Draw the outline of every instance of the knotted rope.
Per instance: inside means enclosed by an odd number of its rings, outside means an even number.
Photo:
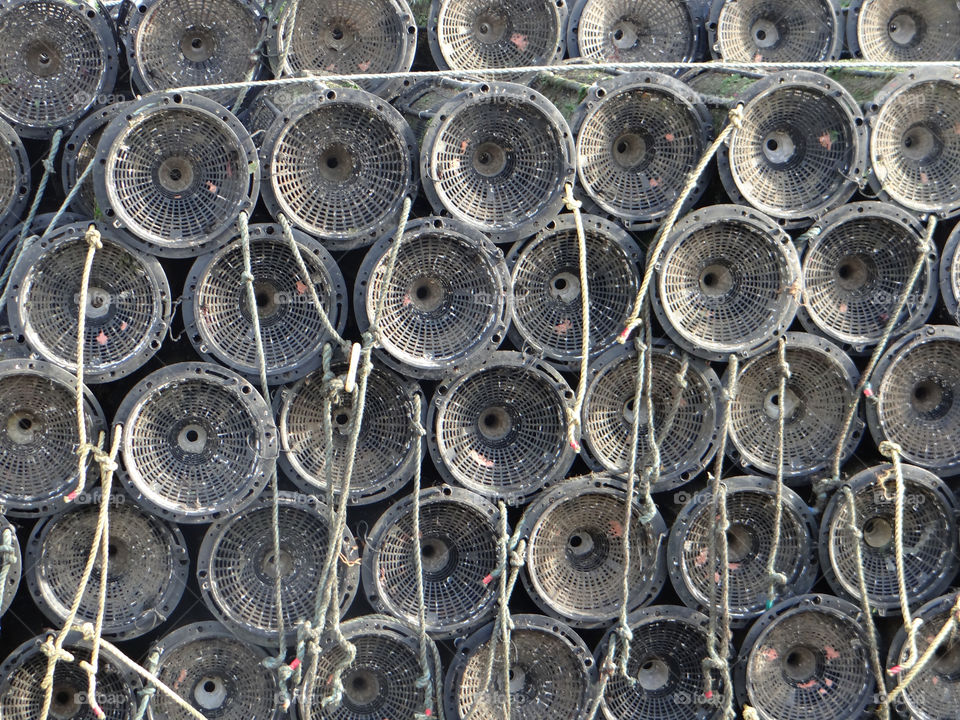
[[[786,358],[786,339],[781,337],[778,344],[778,364],[779,378],[778,401],[778,438],[777,469],[775,485],[775,510],[770,554],[767,563],[766,572],[769,583],[768,596],[765,609],[771,609],[777,597],[777,587],[784,585],[788,582],[787,576],[775,568],[781,539],[783,519],[783,470],[785,449],[784,445],[787,383],[791,375],[790,368]]]
[[[582,430],[582,415],[587,386],[590,350],[590,317],[587,258],[587,245],[581,212],[582,203],[574,198],[572,183],[566,183],[564,203],[574,216],[577,236],[582,330],[581,353],[578,383],[574,405],[567,409],[567,423],[568,441],[572,449],[579,453]]]

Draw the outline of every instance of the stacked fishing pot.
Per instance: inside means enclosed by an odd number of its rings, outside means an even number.
[[[952,2],[704,0],[280,0],[0,1],[0,34],[9,44],[0,78],[0,710],[2,718],[452,720],[960,719],[960,80],[960,13]]]

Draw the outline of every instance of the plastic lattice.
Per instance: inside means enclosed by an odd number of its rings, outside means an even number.
[[[778,219],[787,227],[799,227],[811,224],[811,219],[848,201],[867,172],[867,127],[857,102],[843,86],[818,73],[805,70],[774,73],[748,87],[737,99],[745,104],[740,127],[733,131],[728,145],[719,149],[718,160],[721,178],[728,195],[737,202],[744,202]]]
[[[0,7],[0,33],[10,44],[0,58],[0,76],[6,79],[0,86],[0,115],[24,137],[47,138],[58,128],[69,126],[83,116],[103,95],[111,92],[117,75],[118,61],[114,32],[109,18],[102,14],[100,3],[66,0],[9,0]]]
[[[240,642],[223,626],[213,622],[199,622],[182,626],[162,637],[155,646],[160,649],[159,661],[156,673],[160,680],[177,690],[178,694],[206,717],[215,717],[221,720],[273,720],[281,715],[279,703],[275,702],[278,692],[276,676],[260,664],[267,656],[263,650]],[[185,717],[185,712],[163,693],[157,693],[150,702],[149,714],[154,720]]]
[[[797,312],[801,269],[797,252],[789,236],[767,216],[735,206],[721,205],[694,211],[676,224],[657,267],[657,291],[653,308],[668,335],[679,345],[693,354],[708,360],[724,360],[731,352],[750,358],[776,343],[776,336],[791,324]]]
[[[349,491],[349,503],[367,504],[379,501],[398,491],[411,477],[417,461],[414,450],[414,419],[422,423],[425,415],[422,409],[420,418],[414,418],[414,395],[421,392],[416,383],[404,379],[375,362],[368,378],[368,392],[354,462],[354,470]],[[322,408],[325,391],[320,373],[316,373],[283,389],[275,396],[274,407],[282,449],[279,462],[284,474],[304,492],[327,497],[326,441],[324,437]],[[331,403],[333,475],[335,489],[340,487],[348,460],[347,449],[354,406],[349,398],[341,397]],[[347,371],[347,364],[337,363],[331,369],[341,376]]]
[[[842,493],[835,495],[824,514],[820,534],[820,557],[827,580],[837,594],[859,602],[861,596],[857,569],[854,560],[853,543],[859,542],[870,605],[883,615],[900,610],[898,579],[895,563],[895,508],[896,486],[892,465],[880,465],[857,473],[847,482],[853,492],[861,538],[855,538],[849,527],[849,504]],[[960,568],[958,549],[957,505],[951,490],[934,474],[911,465],[902,465],[905,485],[903,523],[904,571],[907,591],[911,605],[923,603],[946,591]]]
[[[720,383],[714,371],[703,362],[687,356],[686,389],[678,388],[677,379],[685,359],[673,346],[656,346],[648,356],[651,363],[655,437],[660,449],[661,464],[660,479],[652,491],[661,492],[675,488],[693,479],[708,465],[716,452],[720,420]],[[628,472],[631,455],[630,443],[635,415],[636,380],[638,356],[635,350],[615,346],[599,358],[591,368],[591,377],[584,403],[584,458],[591,467],[624,476]],[[649,434],[645,390],[641,399],[637,454],[638,470],[650,464],[652,451]]]
[[[743,650],[737,668],[738,691],[742,701],[754,708],[762,720],[797,720],[814,717],[832,720],[851,719],[866,715],[868,706],[873,701],[875,684],[869,664],[866,638],[859,609],[849,602],[822,595],[804,595],[777,605],[754,624],[742,645]]]
[[[503,717],[503,693],[509,693],[511,700],[511,718],[518,720],[546,720],[585,717],[596,675],[593,661],[585,644],[571,629],[562,623],[537,615],[514,615],[511,642],[511,660],[509,687],[504,687],[502,648],[498,645],[494,661],[494,670],[489,689],[482,693],[494,624],[485,626],[466,639],[447,671],[444,688],[446,718],[465,720],[471,707],[475,707],[472,717],[478,720],[497,720]]]
[[[810,241],[803,258],[803,303],[799,311],[800,320],[809,331],[822,333],[835,342],[859,352],[879,341],[889,323],[889,316],[900,300],[922,244],[923,229],[915,218],[891,205],[877,202],[844,205],[828,214],[815,224],[820,233]],[[903,313],[894,328],[894,335],[915,330],[927,320],[936,302],[936,250],[931,248],[929,258],[915,284]]]
[[[91,383],[113,382],[137,370],[159,350],[168,329],[171,312],[170,292],[166,275],[157,259],[143,254],[125,245],[114,231],[100,228],[102,246],[94,256],[87,293],[84,351],[85,381]],[[12,273],[8,309],[12,330],[25,338],[28,345],[45,359],[72,372],[76,371],[78,309],[81,280],[88,250],[85,234],[90,223],[75,223],[55,229],[44,243],[34,243],[24,254],[16,272]]]
[[[960,394],[960,329],[952,326],[928,326],[904,336],[892,344],[878,364],[873,377],[876,402],[866,403],[868,424],[876,443],[889,440],[900,444],[905,461],[927,468],[942,476],[952,476],[960,473],[960,436],[954,431],[960,421],[960,404],[955,400]]]
[[[690,173],[705,151],[712,133],[712,120],[700,97],[684,84],[666,75],[648,72],[600,82],[591,86],[576,123],[579,180],[586,194],[602,210],[615,216],[635,230],[646,229],[659,223],[674,205]],[[706,189],[708,177],[699,178],[683,209],[690,209]]]
[[[527,508],[519,526],[522,536],[527,539],[527,558],[523,580],[529,594],[546,613],[578,627],[606,627],[618,617],[622,603],[625,483],[602,476],[587,476],[579,479],[570,479],[541,496]],[[632,613],[656,599],[666,579],[666,526],[658,511],[649,522],[641,522],[642,507],[635,501],[631,505],[629,598],[628,612]]]
[[[564,31],[567,15],[566,0],[445,0],[432,3],[428,27],[431,54],[437,66],[443,69],[463,70],[465,75],[482,76],[482,69],[552,64],[562,59],[565,47]],[[522,74],[514,76],[497,75],[500,80],[518,79]]]
[[[785,5],[777,0],[714,0],[708,26],[713,56],[729,61],[748,62],[775,61],[799,62],[838,59],[842,51],[845,26],[840,0],[799,0]]]
[[[47,362],[29,359],[13,359],[0,362],[0,427],[5,428],[0,436],[0,499],[8,516],[29,517],[52,514],[63,508],[66,503],[65,496],[76,488],[78,481],[78,462],[75,450],[79,442],[75,405],[76,377]],[[89,389],[83,388],[83,405],[87,437],[96,440],[98,433],[105,428],[104,416],[99,404]]]
[[[24,643],[12,651],[0,668],[0,710],[5,720],[35,720],[40,717],[45,690],[40,686],[47,668],[47,658],[40,649],[46,636],[39,636]],[[74,656],[76,663],[58,662],[53,677],[50,717],[77,720],[96,720],[96,715],[87,703],[88,679],[78,662],[90,660],[90,644],[77,633],[69,633],[63,647]],[[97,687],[97,701],[104,714],[103,720],[127,720],[134,712],[137,690],[141,685],[138,677],[122,669],[109,651],[101,647],[96,677]]]
[[[415,713],[424,711],[424,691],[416,684],[422,673],[418,657],[417,629],[403,622],[383,615],[364,615],[344,623],[341,627],[343,635],[356,648],[356,657],[342,674],[343,696],[339,706],[322,707],[322,702],[330,692],[329,681],[332,671],[343,659],[343,650],[329,634],[321,643],[321,652],[316,684],[311,687],[304,683],[300,695],[301,707],[307,700],[307,692],[311,693],[309,698],[315,717],[325,720],[366,720],[374,718],[413,718]],[[431,674],[441,671],[430,660]],[[432,641],[427,640],[428,647],[432,646]],[[428,661],[432,654],[428,649]]]
[[[261,8],[254,0],[151,0],[136,2],[131,1],[121,29],[133,82],[142,94],[179,87],[217,84],[259,79],[261,70]],[[239,90],[221,90],[208,94],[211,98],[228,107],[237,99]]]
[[[435,110],[436,116],[427,128],[422,144],[421,167],[425,193],[437,213],[444,212],[489,234],[495,242],[513,241],[532,234],[546,225],[561,207],[565,183],[573,181],[575,170],[575,148],[572,134],[559,111],[542,95],[517,84],[499,82],[472,86]]]
[[[177,527],[140,511],[123,494],[111,498],[108,555],[107,591],[103,623],[103,634],[117,639],[127,640],[147,633],[165,621],[177,605],[185,589],[189,560],[183,535]],[[99,511],[99,496],[94,503],[79,506],[37,524],[31,536],[26,555],[26,579],[33,599],[55,626],[61,626],[69,613],[96,531]],[[102,565],[99,556],[78,610],[77,623],[96,621]]]
[[[14,130],[4,121],[0,119],[0,143],[2,147],[0,154],[0,234],[4,233],[20,220],[29,198],[29,190],[31,186],[31,169],[27,153],[21,140]]]
[[[575,453],[567,441],[567,410],[573,399],[573,392],[556,370],[519,353],[497,352],[481,369],[441,380],[430,404],[428,446],[438,471],[447,479],[483,495],[518,503],[538,492],[547,484],[563,478],[575,459]]]
[[[699,55],[701,14],[695,3],[682,0],[578,0],[573,6],[567,28],[567,47],[571,57],[577,55],[585,58],[606,61],[643,62],[690,62]]]
[[[95,159],[98,143],[109,122],[119,115],[126,113],[130,105],[125,102],[115,102],[88,113],[77,125],[64,146],[61,162],[60,178],[65,194],[70,192],[91,161]],[[97,203],[94,179],[91,173],[85,180],[75,196],[71,206],[76,212],[88,219],[101,219],[103,214]]]
[[[261,151],[263,198],[275,218],[281,212],[297,227],[320,238],[329,249],[354,249],[391,234],[396,226],[404,197],[416,195],[418,179],[415,159],[416,142],[412,132],[399,113],[383,100],[365,91],[345,88],[330,88],[294,103],[287,113],[273,121],[266,133]]]
[[[583,335],[582,298],[576,222],[571,214],[559,217],[534,238],[514,245],[507,257],[512,268],[514,303],[510,336],[516,347],[527,347],[551,361],[566,365],[576,364],[582,356]],[[612,346],[624,326],[631,311],[640,282],[639,269],[643,252],[626,231],[601,217],[583,214],[582,219],[586,243],[588,287],[590,302],[590,355],[594,356]]]
[[[919,61],[952,61],[960,57],[960,9],[954,2],[930,3],[923,0],[854,0],[851,4],[847,22],[847,40],[852,54],[876,62]]]
[[[320,366],[322,346],[330,340],[310,293],[308,283],[312,283],[332,326],[342,333],[347,319],[345,282],[336,261],[320,243],[304,233],[294,230],[293,235],[309,273],[304,278],[279,224],[254,224],[249,227],[251,263],[254,292],[264,350],[268,382],[272,384],[302,378]],[[244,265],[241,241],[236,238],[226,247],[198,258],[188,276],[183,304],[184,323],[191,342],[204,359],[216,359],[253,381],[259,380],[259,370],[247,289],[243,279]]]
[[[274,645],[279,641],[274,580],[278,571],[282,577],[282,605],[285,630],[284,642],[289,646],[296,642],[298,622],[313,619],[317,590],[331,536],[327,518],[328,508],[311,496],[280,492],[278,524],[280,543],[280,557],[274,555],[272,528],[272,499],[264,496],[249,508],[212,524],[207,531],[198,555],[197,575],[206,605],[216,617],[242,640],[260,645]],[[337,595],[332,606],[342,615],[352,603],[359,584],[358,550],[353,534],[347,529],[337,543],[341,546],[339,562]]]
[[[775,487],[772,480],[754,476],[725,479],[727,516],[731,525],[726,533],[729,563],[729,603],[731,620],[734,625],[743,625],[765,611],[771,582],[767,572],[769,558],[773,551],[773,530],[776,507]],[[671,581],[681,599],[690,607],[705,612],[711,607],[718,585],[715,579],[719,567],[708,567],[710,537],[715,531],[710,517],[711,497],[707,492],[692,494],[672,526],[668,554],[675,561],[669,565]],[[817,579],[818,571],[816,523],[810,510],[796,493],[784,487],[780,543],[777,547],[776,570],[786,576],[786,583],[774,585],[775,601],[810,592]]]
[[[942,217],[952,217],[960,211],[960,136],[954,131],[960,120],[960,83],[950,71],[940,68],[928,68],[896,77],[877,94],[870,106],[871,143],[870,156],[873,172],[870,177],[871,187],[880,194],[881,199],[890,200],[914,212],[935,213]]]
[[[435,638],[446,638],[461,635],[488,619],[496,605],[496,582],[482,583],[495,570],[498,560],[497,508],[481,496],[462,489],[444,486],[423,490],[420,497],[420,538],[427,631]],[[413,499],[409,497],[397,501],[382,514],[368,536],[363,556],[362,575],[367,598],[375,608],[413,624],[417,624],[418,600],[411,542]]]
[[[601,708],[605,720],[696,720],[719,717],[719,707],[704,698],[703,658],[707,655],[708,617],[685,607],[662,605],[643,609],[631,624],[630,658],[627,670],[629,678],[616,674],[610,679]],[[605,635],[596,652],[598,664],[606,656],[608,644],[613,634],[613,629]],[[714,674],[713,683],[714,693],[719,696],[727,690],[718,674]]]
[[[389,285],[385,284],[389,256],[394,241],[393,237],[384,237],[372,247],[357,275],[354,305],[361,331],[368,330],[377,307],[382,302],[377,325],[378,340],[384,351],[383,360],[405,374],[416,377],[433,378],[474,367],[488,358],[504,340],[513,305],[513,295],[508,267],[502,252],[480,233],[460,222],[434,217],[410,222],[402,239]]]
[[[113,225],[124,229],[150,252],[169,257],[197,256],[232,233],[240,211],[251,212],[258,195],[259,179],[255,148],[245,129],[232,114],[214,101],[192,94],[160,93],[149,95],[129,107],[127,115],[116,117],[107,125],[98,144],[94,176],[97,204]]]
[[[937,648],[930,664],[919,672],[912,682],[894,702],[894,706],[903,717],[910,717],[916,720],[932,720],[946,716],[960,705],[960,636],[956,632]],[[914,613],[914,617],[922,619],[923,625],[917,636],[917,649],[921,655],[928,649],[936,634],[948,620],[950,612],[956,602],[956,593],[931,600]],[[898,665],[902,667],[907,660],[909,651],[905,632],[901,629],[894,638],[890,648],[887,663],[888,669]]]
[[[284,43],[283,28],[273,25],[267,41],[267,54],[275,75],[320,76],[329,73],[339,74],[404,72],[411,69],[417,45],[417,26],[406,0],[306,0],[298,5],[296,20],[288,48]],[[395,95],[402,85],[402,80],[359,80],[360,87],[383,97]],[[286,65],[281,69],[280,60],[286,50]]]
[[[128,475],[120,475],[136,501],[151,511],[182,523],[205,523],[225,512],[236,513],[255,500],[273,471],[277,454],[277,434],[268,406],[256,390],[233,371],[209,363],[178,363],[149,374],[128,393],[117,411],[116,420],[124,429],[121,453]]]
[[[786,334],[786,360],[791,375],[786,382],[786,397],[779,397],[781,372],[777,351],[771,351],[742,365],[737,383],[737,393],[732,403],[729,454],[742,465],[771,475],[777,473],[780,406],[784,413],[783,474],[790,482],[809,482],[812,476],[829,470],[849,405],[856,402],[855,389],[860,374],[852,361],[839,347],[816,336],[792,332]],[[864,425],[859,409],[843,440],[841,461],[849,458],[862,438]]]
[[[946,242],[940,264],[939,279],[941,292],[946,310],[957,324],[960,324],[960,233],[955,228]]]

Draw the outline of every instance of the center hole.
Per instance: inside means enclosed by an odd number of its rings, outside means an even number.
[[[707,272],[703,277],[703,282],[705,286],[712,287],[717,284],[717,278],[715,274]]]
[[[626,153],[628,147],[627,142],[621,141],[617,144],[616,149],[618,153],[622,154]]]
[[[262,308],[269,304],[269,296],[266,292],[261,292],[255,294],[255,300],[258,307]]]
[[[767,142],[767,148],[771,151],[776,151],[779,146],[777,140],[773,139],[769,139]],[[759,32],[758,35],[759,37]]]
[[[201,38],[194,38],[191,42],[191,46],[195,49],[199,49],[203,46],[203,42]]]
[[[485,152],[481,152],[478,156],[478,162],[483,165],[488,165],[491,160],[489,153]]]
[[[340,412],[342,413],[337,414],[335,418],[335,422],[339,425],[346,425],[349,419],[348,414]]]
[[[169,172],[169,176],[171,180],[175,181],[179,181],[182,177],[182,173],[180,169],[176,168],[172,168]]]
[[[556,290],[564,290],[567,286],[567,280],[561,277],[559,277],[554,280],[553,285]]]
[[[496,426],[498,422],[498,417],[494,414],[491,413],[484,416],[483,421],[484,425],[489,428],[492,428]]]
[[[421,300],[424,300],[428,298],[430,294],[429,288],[426,286],[421,286],[416,288],[415,293],[416,297]]]
[[[114,557],[117,555],[118,549],[116,545],[111,542],[108,546],[108,557]]]
[[[18,426],[21,430],[25,431],[29,431],[32,427],[32,419],[25,417],[18,420]]]
[[[62,706],[67,705],[70,701],[70,693],[65,690],[61,690],[56,693],[55,698],[56,704]]]
[[[876,517],[867,520],[864,524],[862,530],[864,542],[871,548],[880,549],[887,547],[893,539],[893,528],[891,523],[886,518]]]
[[[622,40],[624,36],[624,33],[622,29],[617,29],[614,33],[614,39],[617,40]]]
[[[203,683],[203,687],[204,691],[208,693],[212,693],[216,690],[216,686],[215,682],[211,680],[208,680]]]
[[[838,267],[838,274],[841,279],[848,279],[852,275],[853,271],[852,267],[848,264],[844,263]]]
[[[928,400],[931,394],[930,389],[927,385],[919,385],[914,388],[914,397],[917,401],[922,402]]]
[[[486,35],[489,31],[489,25],[486,23],[481,23],[478,28],[480,33]]]
[[[766,32],[763,30],[758,30],[756,33],[756,38],[761,41],[765,39],[766,37]]]
[[[337,168],[339,164],[339,160],[335,157],[329,157],[326,161],[326,165],[329,169],[333,169]]]
[[[366,679],[362,676],[355,676],[351,682],[351,687],[356,691],[362,691],[367,687]]]
[[[436,549],[433,545],[427,544],[422,547],[421,552],[422,556],[426,558],[431,558],[436,555]]]
[[[199,433],[195,430],[188,430],[185,435],[186,439],[190,442],[196,442],[199,438]]]
[[[578,535],[574,535],[569,538],[569,543],[570,547],[575,548],[582,546],[583,542],[582,536]]]

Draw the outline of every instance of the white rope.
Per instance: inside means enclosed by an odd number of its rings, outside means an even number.
[[[943,626],[914,665],[890,694],[888,702],[892,703],[898,696],[906,690],[913,681],[935,656],[937,651],[960,625],[960,594],[958,594],[956,601],[949,612],[948,617]]]
[[[167,92],[197,92],[239,89],[246,87],[270,87],[315,82],[319,79],[325,82],[335,83],[339,82],[386,81],[414,78],[423,80],[452,78],[461,79],[474,73],[481,73],[486,76],[511,78],[519,74],[553,73],[558,74],[581,72],[586,68],[601,70],[639,71],[648,70],[656,71],[685,70],[695,69],[741,71],[754,75],[759,67],[770,72],[781,70],[810,70],[817,71],[831,69],[856,71],[885,70],[892,72],[914,69],[954,67],[960,63],[943,61],[911,61],[891,62],[879,64],[866,61],[767,62],[760,63],[714,60],[706,62],[603,62],[574,64],[514,66],[510,67],[442,70],[428,71],[402,71],[379,73],[329,74],[300,77],[290,77],[268,80],[244,81],[206,85],[196,85],[171,88]]]
[[[778,368],[779,372],[778,405],[778,437],[777,470],[775,484],[775,503],[774,522],[771,543],[771,549],[766,569],[769,584],[766,610],[771,609],[777,597],[777,587],[786,584],[788,579],[784,573],[777,571],[776,566],[782,534],[783,509],[783,493],[784,487],[783,474],[784,458],[786,401],[787,381],[791,375],[789,365],[786,358],[786,339],[781,337],[778,344]]]
[[[624,344],[634,330],[641,324],[641,312],[658,262],[671,232],[685,204],[700,178],[719,149],[735,129],[741,128],[743,105],[738,105],[728,113],[729,121],[687,176],[686,182],[669,213],[659,228],[651,251],[646,261],[647,267],[635,299],[632,312],[627,319],[624,329],[618,338],[620,344]]]
[[[897,443],[885,441],[880,443],[879,450],[881,454],[891,459],[893,465],[896,485],[895,492],[894,541],[894,553],[898,586],[898,593],[906,638],[908,654],[906,659],[890,670],[892,674],[897,674],[903,670],[911,669],[918,659],[917,634],[920,626],[923,622],[922,618],[912,619],[909,603],[909,595],[906,584],[906,574],[904,564],[903,519],[906,490],[901,461],[902,448]]]
[[[582,203],[574,198],[572,183],[566,183],[564,204],[573,213],[577,232],[582,334],[580,369],[575,403],[572,408],[567,408],[568,432],[568,442],[574,451],[579,452],[582,429],[582,415],[587,386],[590,351],[590,317],[587,256],[587,245],[581,212]]]

